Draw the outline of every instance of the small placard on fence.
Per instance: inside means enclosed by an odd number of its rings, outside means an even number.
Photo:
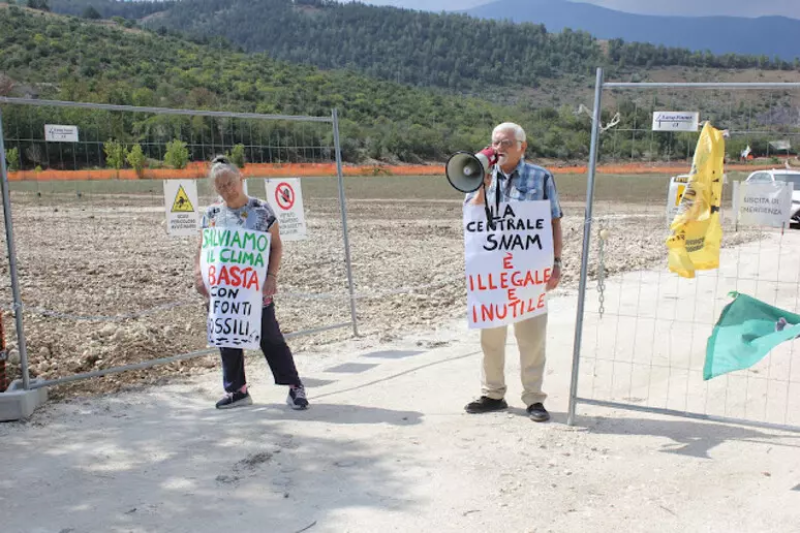
[[[661,111],[657,111],[653,113],[652,131],[685,131],[696,132],[699,128],[699,112],[683,112]]]
[[[737,223],[744,226],[761,226],[781,228],[790,223],[791,215],[793,184],[781,182],[767,183],[734,183],[733,207]]]
[[[273,207],[279,224],[281,239],[289,241],[302,240],[307,239],[307,229],[304,211],[300,178],[285,178],[273,179],[265,178],[266,197],[269,204]]]
[[[197,236],[199,227],[198,199],[196,183],[194,180],[167,180],[163,181],[167,231],[170,236]]]
[[[680,205],[680,201],[686,189],[689,180],[689,176],[675,176],[671,178],[668,191],[667,212],[668,223],[672,222],[677,214]]]
[[[79,142],[79,136],[78,127],[73,125],[63,125],[45,124],[45,140],[49,142],[60,142],[75,143]]]

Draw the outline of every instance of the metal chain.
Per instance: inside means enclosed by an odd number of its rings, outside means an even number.
[[[605,244],[609,231],[602,226],[600,226],[599,235],[599,248],[598,271],[597,281],[599,305],[599,314],[602,319],[604,312],[604,299],[605,283],[604,279],[605,275],[604,269],[605,251]]]

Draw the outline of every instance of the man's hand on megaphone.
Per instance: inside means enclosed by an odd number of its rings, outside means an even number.
[[[488,165],[490,169],[499,162],[499,155],[497,151],[490,144],[478,153],[485,155],[488,161]]]
[[[483,186],[478,188],[477,192],[473,198],[472,203],[476,205],[483,205],[484,203],[485,190],[491,185],[492,177],[492,173],[486,173],[484,177]]]

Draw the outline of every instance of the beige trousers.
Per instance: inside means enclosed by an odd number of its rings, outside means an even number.
[[[521,380],[523,388],[522,401],[527,406],[544,401],[547,395],[542,392],[543,377],[546,358],[546,339],[547,313],[513,324],[515,335],[519,349],[521,372]],[[481,343],[483,352],[482,385],[482,394],[493,399],[503,399],[507,389],[505,382],[505,349],[508,326],[481,329]]]

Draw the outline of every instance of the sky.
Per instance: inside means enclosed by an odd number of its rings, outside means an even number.
[[[584,0],[585,2],[609,8],[632,13],[660,15],[693,16],[721,15],[747,17],[779,15],[800,19],[800,0],[668,0]],[[393,5],[399,7],[432,11],[465,9],[492,2],[492,0],[363,0],[367,3],[378,5]]]

